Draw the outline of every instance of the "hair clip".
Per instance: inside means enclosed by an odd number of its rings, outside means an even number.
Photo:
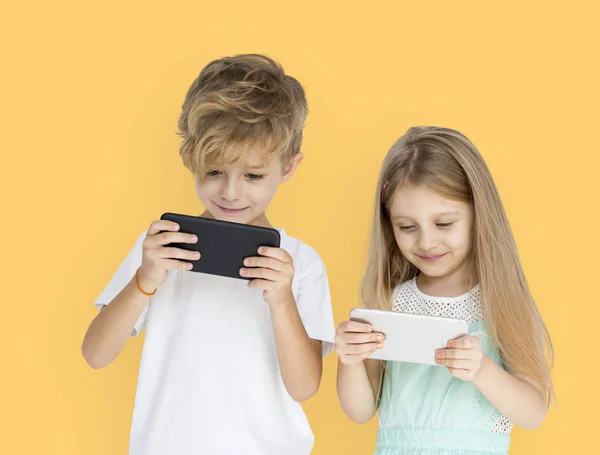
[[[383,204],[385,201],[386,192],[389,181],[386,181],[383,186],[382,188],[381,197],[381,203]]]

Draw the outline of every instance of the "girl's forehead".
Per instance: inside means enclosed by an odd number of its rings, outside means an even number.
[[[465,202],[450,198],[438,192],[422,186],[407,185],[399,187],[395,192],[391,204],[390,211],[393,217],[404,216],[408,217],[434,215],[437,214],[448,214],[458,212],[462,212],[468,208],[469,204]]]

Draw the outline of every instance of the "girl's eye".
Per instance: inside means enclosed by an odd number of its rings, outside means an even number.
[[[260,180],[265,176],[261,174],[246,174],[246,177],[250,180],[254,181],[256,180]]]
[[[399,229],[402,231],[409,231],[415,228],[415,226],[411,225],[407,226],[399,226]]]
[[[454,223],[455,222],[450,222],[446,223],[437,223],[437,226],[441,228],[447,228],[451,227]]]
[[[212,170],[208,172],[207,171],[207,176],[212,177],[220,176],[221,172],[217,170]]]

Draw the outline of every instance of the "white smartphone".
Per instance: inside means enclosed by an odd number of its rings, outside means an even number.
[[[385,335],[383,347],[375,352],[368,358],[391,361],[398,361],[431,365],[435,365],[435,350],[446,348],[449,341],[468,334],[468,323],[460,319],[370,309],[358,308],[350,311],[350,319],[370,324],[375,332],[381,332]]]

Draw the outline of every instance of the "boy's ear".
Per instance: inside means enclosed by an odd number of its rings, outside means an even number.
[[[286,182],[296,171],[299,165],[304,157],[303,153],[299,152],[291,158],[289,162],[283,171],[280,184]]]

